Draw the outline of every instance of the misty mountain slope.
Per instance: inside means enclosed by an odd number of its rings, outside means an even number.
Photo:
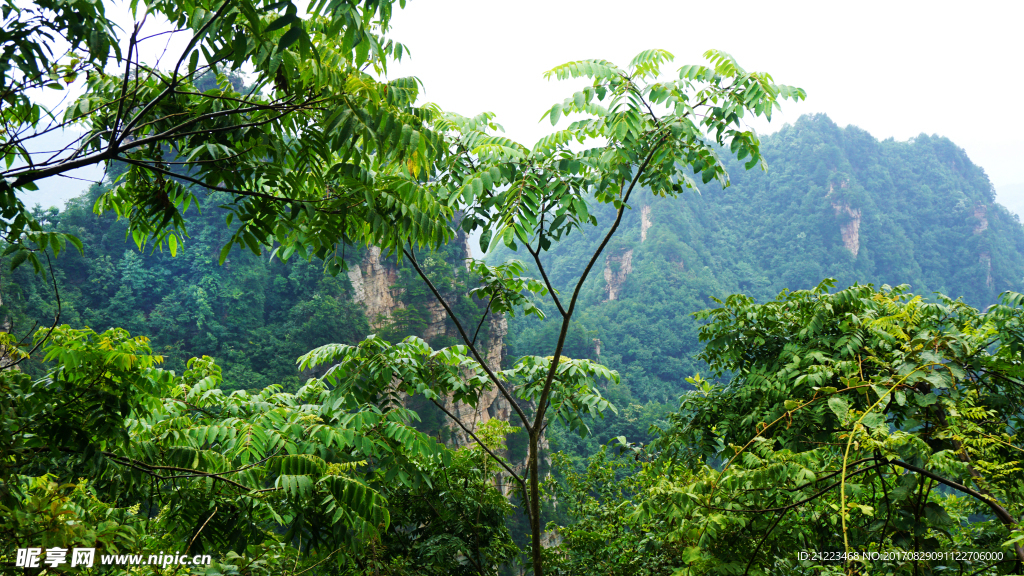
[[[836,277],[839,283],[910,284],[914,292],[928,296],[938,291],[980,307],[992,303],[1002,290],[1021,290],[1024,276],[1024,232],[1017,217],[996,203],[988,176],[947,138],[922,135],[907,142],[879,141],[856,127],[840,128],[824,115],[808,116],[764,139],[762,151],[770,170],[745,171],[739,162],[727,161],[733,185],[723,191],[712,183],[676,199],[656,198],[645,192],[634,199],[616,238],[610,243],[584,288],[577,323],[571,333],[566,355],[596,358],[600,340],[600,360],[619,370],[630,395],[637,400],[673,401],[684,387],[684,379],[702,368],[693,358],[698,349],[697,324],[690,314],[731,293],[742,292],[764,301],[784,289],[809,289],[827,277]],[[568,292],[600,238],[596,229],[570,235],[548,254],[544,262],[557,288]],[[514,318],[510,327],[510,354],[550,354],[557,332],[553,321],[539,324]],[[600,222],[611,222],[611,206],[593,207]],[[505,251],[492,255],[492,259],[529,256]]]

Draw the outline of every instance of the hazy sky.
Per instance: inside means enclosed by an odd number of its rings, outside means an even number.
[[[786,103],[771,125],[754,124],[761,133],[773,131],[806,113],[825,112],[840,126],[855,124],[877,137],[904,140],[922,133],[944,135],[966,150],[970,158],[985,169],[998,190],[1023,196],[1024,167],[1024,115],[1018,110],[1024,77],[1018,70],[1024,57],[1024,44],[1018,39],[1024,14],[1023,2],[914,2],[894,0],[883,2],[705,2],[636,0],[629,2],[544,0],[497,2],[458,0],[409,0],[405,9],[396,11],[391,36],[409,47],[413,56],[390,68],[390,76],[417,75],[426,85],[425,99],[465,115],[494,111],[509,136],[530,144],[552,128],[537,122],[544,110],[579,88],[571,82],[546,82],[541,74],[559,63],[584,58],[605,58],[625,66],[636,53],[649,48],[664,48],[676,56],[675,66],[703,62],[701,54],[710,47],[732,53],[746,69],[771,72],[777,82],[799,86],[809,93],[806,103]],[[85,183],[51,179],[34,198],[45,204],[76,194]],[[112,6],[112,12],[125,12],[121,1]],[[148,53],[153,60],[161,52],[154,45]],[[1005,198],[1008,205],[1024,198]]]
[[[772,131],[806,113],[825,112],[840,126],[857,125],[879,138],[907,139],[922,133],[948,136],[983,167],[997,186],[1024,182],[1024,115],[1018,111],[1024,80],[1019,71],[1024,49],[1020,39],[1024,2],[912,2],[899,0],[846,2],[635,1],[631,2],[540,0],[491,2],[460,0],[412,1],[393,18],[393,37],[411,47],[412,58],[391,70],[391,74],[416,75],[425,83],[427,99],[466,115],[493,110],[511,137],[531,143],[551,127],[537,122],[545,109],[574,92],[574,84],[544,81],[541,73],[560,63],[583,58],[604,58],[625,66],[636,53],[649,48],[664,48],[676,56],[675,66],[703,62],[702,53],[711,47],[731,53],[745,69],[771,72],[776,82],[803,87],[809,93],[806,103],[786,103],[770,125],[754,125],[762,132]]]

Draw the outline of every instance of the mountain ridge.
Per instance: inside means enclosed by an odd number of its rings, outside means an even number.
[[[922,135],[905,142],[878,140],[857,127],[840,128],[824,115],[806,116],[763,139],[762,152],[770,169],[746,171],[736,160],[726,159],[732,183],[725,191],[710,185],[676,199],[639,196],[581,292],[580,308],[566,355],[595,358],[595,342],[600,341],[602,361],[619,370],[632,400],[670,402],[687,387],[683,379],[703,369],[696,360],[698,324],[689,314],[715,305],[715,299],[740,291],[764,302],[784,289],[810,289],[827,277],[835,277],[840,287],[855,284],[910,284],[913,291],[926,296],[938,291],[980,308],[993,302],[1002,290],[1020,291],[1024,285],[1024,231],[1017,216],[996,202],[994,190],[983,170],[971,162],[964,151],[944,137]],[[581,274],[585,256],[595,249],[601,229],[592,228],[568,236],[545,255],[545,266],[557,289],[566,289]],[[509,338],[510,356],[540,353],[550,343],[552,327],[512,319]],[[609,222],[611,206],[592,206],[600,222]],[[491,256],[492,261],[516,256],[505,251]]]

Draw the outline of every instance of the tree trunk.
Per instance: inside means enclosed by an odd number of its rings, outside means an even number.
[[[541,529],[539,487],[539,439],[542,427],[536,426],[530,431],[529,458],[528,464],[529,472],[529,492],[527,505],[530,510],[531,535],[534,576],[543,576],[543,570],[541,548]]]

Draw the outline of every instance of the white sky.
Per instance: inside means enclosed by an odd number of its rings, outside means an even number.
[[[546,109],[578,89],[570,82],[545,82],[541,73],[561,63],[582,58],[604,58],[625,66],[636,53],[649,48],[664,48],[676,56],[675,65],[703,63],[702,53],[711,47],[731,53],[745,69],[771,72],[776,82],[800,86],[808,91],[808,101],[797,105],[787,102],[770,126],[755,125],[762,133],[774,130],[806,113],[825,112],[840,126],[855,124],[878,138],[908,139],[921,133],[944,135],[966,150],[971,159],[985,169],[996,186],[1024,183],[1024,117],[1018,105],[1024,91],[1022,25],[1024,21],[1024,1],[912,2],[899,0],[844,2],[654,1],[519,0],[511,3],[462,0],[413,0],[394,17],[392,37],[411,47],[412,59],[392,68],[391,75],[416,75],[426,84],[426,98],[463,115],[493,110],[510,137],[531,143],[552,128],[537,121]]]
[[[425,99],[466,116],[491,110],[512,138],[531,144],[551,129],[549,122],[537,123],[544,110],[579,88],[571,82],[545,82],[542,72],[569,60],[602,57],[625,66],[636,53],[649,48],[665,48],[676,56],[675,66],[703,62],[701,54],[710,47],[732,53],[747,70],[769,71],[778,83],[800,86],[809,93],[806,103],[786,103],[771,125],[754,124],[763,133],[773,131],[806,113],[825,112],[840,126],[857,125],[877,137],[904,140],[922,133],[944,135],[966,150],[970,158],[985,169],[1008,205],[1024,200],[1024,153],[1024,117],[1017,104],[1024,91],[1024,77],[1019,68],[1024,56],[1024,43],[1020,39],[1024,2],[914,2],[906,1],[812,2],[682,1],[526,0],[499,2],[460,0],[409,0],[406,9],[396,11],[391,36],[409,47],[413,56],[390,68],[391,77],[417,75],[426,85]],[[34,194],[26,200],[45,204],[76,195],[86,184],[65,180],[45,183],[43,194]],[[155,59],[160,52],[154,42],[149,57]],[[124,11],[124,3],[119,0],[111,12]]]

